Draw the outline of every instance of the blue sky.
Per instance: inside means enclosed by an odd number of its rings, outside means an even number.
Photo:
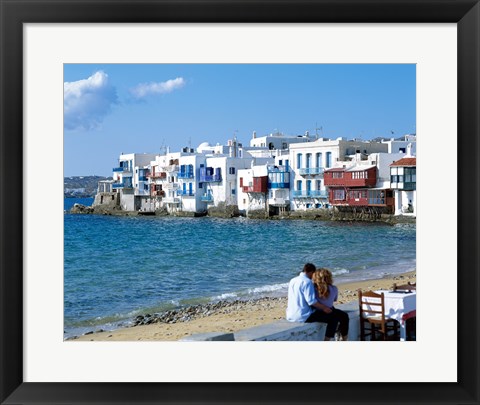
[[[64,176],[110,175],[121,153],[160,153],[161,146],[169,146],[172,152],[186,146],[194,148],[203,142],[224,144],[236,134],[239,141],[248,146],[253,130],[260,136],[278,131],[291,135],[299,135],[308,131],[315,134],[315,128],[323,128],[318,133],[331,138],[340,137],[370,139],[380,136],[395,137],[416,132],[416,72],[414,64],[339,65],[296,64],[65,64],[64,69]]]

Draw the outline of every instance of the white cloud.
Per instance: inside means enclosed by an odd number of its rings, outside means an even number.
[[[73,82],[64,82],[64,129],[79,129],[90,130],[99,127],[103,121],[104,117],[110,113],[112,105],[117,103],[117,97],[115,88],[108,83],[108,75],[102,71],[98,71],[88,78]]]
[[[162,82],[158,82],[142,83],[136,86],[130,90],[131,93],[135,98],[140,99],[144,98],[149,95],[164,94],[169,93],[184,86],[187,82],[181,77],[180,77]]]

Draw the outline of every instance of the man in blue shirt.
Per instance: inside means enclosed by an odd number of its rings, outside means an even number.
[[[334,336],[338,322],[332,315],[332,309],[320,303],[316,299],[314,286],[311,279],[317,267],[311,263],[306,263],[303,268],[302,273],[289,282],[288,291],[288,303],[286,313],[286,320],[293,322],[324,322],[328,324],[325,336],[325,340],[331,340]]]

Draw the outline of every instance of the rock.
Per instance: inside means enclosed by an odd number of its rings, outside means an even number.
[[[76,202],[70,210],[70,213],[73,214],[91,214],[94,212],[94,208],[89,206],[87,206],[77,203]]]

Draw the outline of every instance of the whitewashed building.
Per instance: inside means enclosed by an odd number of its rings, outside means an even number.
[[[150,161],[154,159],[155,155],[146,153],[142,154],[136,153],[124,154],[122,153],[119,158],[119,165],[113,169],[113,178],[112,189],[120,193],[120,205],[123,210],[128,211],[132,211],[139,210],[142,204],[141,199],[136,197],[149,195],[147,174]]]
[[[290,145],[291,197],[290,206],[291,210],[305,210],[315,208],[323,208],[328,207],[328,191],[325,186],[323,178],[324,170],[335,167],[339,161],[348,160],[352,160],[356,155],[361,154],[366,155],[378,152],[387,152],[388,145],[376,142],[370,142],[359,140],[347,140],[344,138],[338,138],[335,140],[321,138],[313,142],[294,144]]]
[[[395,215],[405,215],[416,216],[416,158],[409,155],[401,159],[394,162],[390,165],[391,183],[390,187],[394,190],[395,204]]]
[[[403,139],[399,139],[395,140],[393,138],[387,141],[381,141],[388,145],[387,153],[407,153],[407,149],[410,148],[411,153],[416,156],[416,135],[411,134],[403,135]]]

